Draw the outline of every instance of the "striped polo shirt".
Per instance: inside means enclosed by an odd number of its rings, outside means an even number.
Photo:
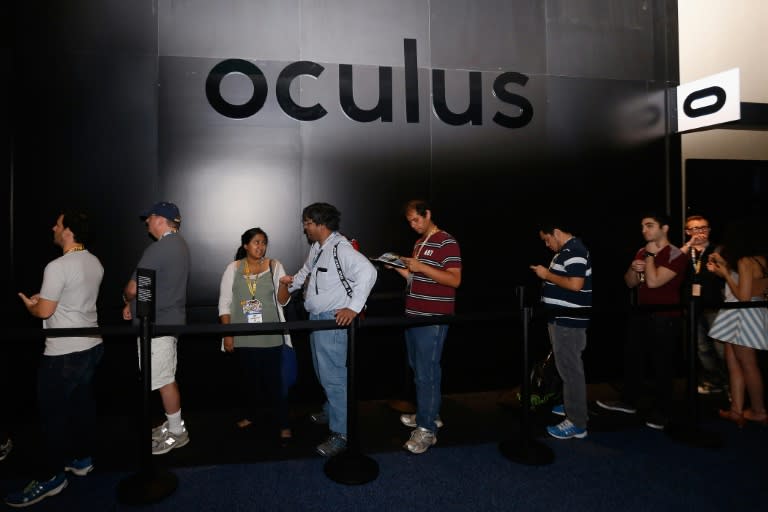
[[[552,274],[567,277],[584,277],[584,284],[581,290],[574,291],[563,288],[548,281],[543,281],[542,296],[542,302],[547,306],[573,308],[588,307],[592,305],[592,277],[591,258],[588,250],[580,240],[574,237],[565,243],[559,252],[555,254],[548,269]],[[550,322],[569,327],[587,327],[589,319],[585,317],[571,316],[564,314],[557,314]]]
[[[405,306],[405,312],[407,316],[425,316],[454,314],[456,288],[439,284],[425,275],[417,272],[413,274],[413,278],[406,297]],[[453,268],[461,269],[462,264],[459,243],[449,234],[442,230],[436,232],[425,241],[426,236],[418,239],[414,247],[414,256],[418,255],[419,261],[426,264],[443,270]]]

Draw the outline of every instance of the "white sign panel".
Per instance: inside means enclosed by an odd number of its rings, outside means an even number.
[[[677,131],[682,132],[732,121],[740,119],[740,77],[738,67],[730,70],[688,83],[676,87],[677,99]]]

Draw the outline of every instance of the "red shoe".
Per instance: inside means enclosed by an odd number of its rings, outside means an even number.
[[[735,411],[731,410],[724,410],[720,409],[719,412],[719,416],[722,418],[736,423],[739,428],[743,427],[746,421],[744,415]]]

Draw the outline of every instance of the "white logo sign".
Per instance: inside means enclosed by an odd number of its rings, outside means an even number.
[[[740,119],[740,77],[738,67],[730,70],[676,87],[677,107],[677,131],[682,132],[732,121]]]

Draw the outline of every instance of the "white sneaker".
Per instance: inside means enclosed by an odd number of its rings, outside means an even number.
[[[420,454],[425,452],[432,446],[436,444],[437,440],[435,433],[421,427],[418,427],[411,432],[410,439],[405,443],[404,448],[405,448],[412,453],[416,454]]]
[[[162,438],[168,430],[169,423],[167,420],[159,426],[152,429],[151,436],[153,440]],[[181,422],[182,429],[185,429],[185,424],[183,419]]]
[[[417,427],[416,420],[416,414],[403,414],[399,417],[402,424],[408,427],[413,428]],[[441,419],[439,415],[435,418],[435,424],[437,428],[442,428],[444,424]]]
[[[152,439],[152,455],[158,455],[165,454],[173,449],[185,446],[189,441],[189,435],[187,430],[182,424],[182,432],[179,434],[175,434],[169,430],[165,430],[160,437]]]

